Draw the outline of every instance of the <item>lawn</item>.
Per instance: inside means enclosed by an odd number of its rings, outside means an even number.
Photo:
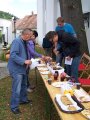
[[[21,114],[19,115],[14,115],[10,110],[10,102],[11,90],[11,86],[12,82],[11,77],[8,77],[0,80],[0,120],[50,120],[50,112],[51,114],[51,120],[60,120],[60,119],[54,106],[53,105],[53,104],[45,87],[41,77],[40,77],[39,73],[37,73],[38,75],[38,80],[36,88],[32,93],[28,93],[28,97],[30,100],[31,98],[33,102],[32,106],[30,105],[20,105]],[[35,73],[34,69],[33,71],[30,71],[30,80],[31,84],[36,85]],[[39,53],[43,53],[43,50],[38,49]]]
[[[29,99],[32,99],[33,101],[33,102],[32,106],[28,105],[20,105],[21,115],[15,115],[10,111],[10,107],[9,102],[10,104],[11,88],[11,78],[9,77],[5,78],[1,80],[0,81],[0,120],[49,120],[50,114],[51,111],[53,117],[52,118],[51,120],[60,120],[56,111],[53,105],[52,106],[52,101],[51,101],[44,85],[42,79],[39,74],[38,72],[38,82],[36,88],[33,92],[28,94]],[[31,71],[30,75],[31,83],[35,85],[36,83],[35,76],[35,72],[33,71]],[[50,108],[52,108],[52,112],[51,110]]]

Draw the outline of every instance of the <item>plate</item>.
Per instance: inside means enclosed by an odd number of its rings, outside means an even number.
[[[62,86],[61,85],[65,84],[65,82],[53,82],[51,85],[54,87],[58,88]]]
[[[83,109],[84,111],[84,106],[74,97],[76,96],[72,96],[69,94],[64,95],[58,94],[56,94],[55,101],[60,110],[63,112],[70,114],[78,113],[82,111]],[[65,96],[69,99],[68,100],[66,99],[62,99],[63,96]],[[63,100],[63,101],[62,102],[62,100]],[[66,105],[66,103],[67,103],[67,104]]]
[[[43,67],[42,69],[42,67],[40,68],[39,66],[38,70],[43,71],[48,71],[48,68]]]
[[[35,58],[36,61],[39,61],[41,59],[39,58]]]
[[[81,88],[80,89],[80,90],[75,89],[74,92],[74,94],[79,101],[82,102],[90,102],[90,95],[85,91]]]
[[[44,75],[51,73],[48,71],[43,71],[45,72],[39,72]]]
[[[47,65],[43,64],[38,64],[37,67],[45,67]]]
[[[81,112],[83,116],[90,120],[90,109],[86,109]]]

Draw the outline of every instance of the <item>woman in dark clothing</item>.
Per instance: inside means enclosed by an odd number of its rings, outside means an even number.
[[[50,56],[51,58],[52,54],[52,42],[50,40],[52,36],[52,31],[51,31],[47,33],[43,39],[43,42],[42,47],[44,48],[45,52],[45,54],[46,56]]]
[[[60,49],[57,51],[61,52],[59,53],[63,55],[63,57],[67,57],[68,60],[72,60],[70,59],[73,58],[71,66],[67,66],[66,64],[65,68],[66,66],[66,73],[75,78],[76,82],[78,82],[78,68],[80,61],[81,56],[79,55],[81,55],[80,50],[80,43],[78,39],[72,36],[65,32],[62,32],[56,35],[60,38],[58,39],[57,40],[53,38],[52,41],[54,44],[58,41],[58,45],[61,41],[62,43],[62,45]],[[69,70],[69,74],[68,72]]]

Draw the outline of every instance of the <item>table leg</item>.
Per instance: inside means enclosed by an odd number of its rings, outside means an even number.
[[[46,115],[48,120],[52,120],[52,103],[49,96],[48,95],[47,90],[45,90],[45,103]]]
[[[36,87],[37,85],[37,68],[35,68],[35,75],[36,79],[35,77],[36,81]]]

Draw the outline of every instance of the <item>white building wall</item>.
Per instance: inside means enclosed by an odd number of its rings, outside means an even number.
[[[82,7],[83,13],[87,13],[90,12],[90,5],[90,0],[81,0],[82,4]],[[90,54],[90,13],[89,14],[89,29],[87,26],[86,29],[86,33],[88,45],[89,52]]]
[[[45,25],[44,27],[45,23],[45,0],[38,0],[37,3],[37,14],[38,12],[37,19],[37,26],[39,37],[38,42],[41,46],[42,45],[42,41],[45,31]]]
[[[82,4],[82,7],[83,13],[90,12],[90,0],[81,0]]]
[[[37,14],[38,12],[37,17],[37,28],[39,36],[38,41],[39,44],[42,45],[42,42],[43,38],[48,31],[52,31],[55,30],[56,22],[57,17],[60,16],[60,13],[59,0],[38,0],[37,3]]]
[[[46,33],[49,31],[55,30],[55,27],[57,23],[56,22],[57,17],[59,17],[61,15],[60,10],[59,0],[46,0]]]
[[[54,0],[46,0],[46,22],[45,20],[46,24],[46,29],[45,33],[48,33],[46,32],[54,30],[54,25],[55,27],[54,22],[54,14],[55,16],[54,7],[54,3],[55,5]],[[52,6],[52,7],[51,8],[51,6]],[[49,12],[48,13],[48,11],[49,11]]]
[[[90,26],[88,30],[86,30],[87,39],[89,52],[90,54]]]
[[[5,34],[5,41],[7,42],[7,39],[8,39],[8,43],[11,43],[12,42],[12,22],[8,20],[5,20],[5,19],[0,19],[0,27],[2,27],[3,28],[2,34]],[[8,36],[7,36],[7,28],[8,28]],[[8,37],[8,38],[7,38]]]

